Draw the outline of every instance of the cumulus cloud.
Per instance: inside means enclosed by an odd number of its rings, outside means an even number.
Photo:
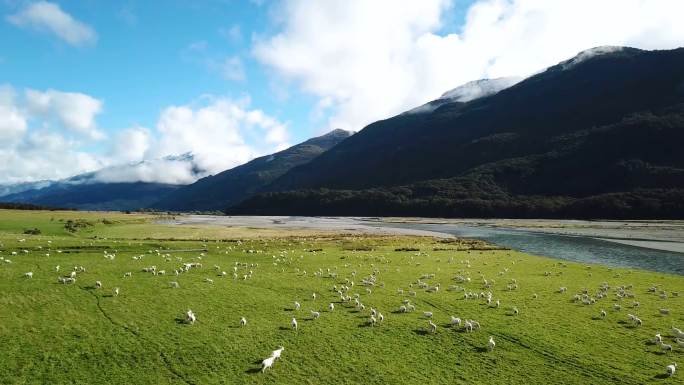
[[[9,85],[0,86],[0,174],[0,183],[11,183],[49,179],[58,179],[99,168],[106,164],[106,160],[82,150],[83,144],[95,138],[102,138],[102,133],[96,128],[95,117],[101,110],[102,102],[88,95],[79,93],[68,93],[55,90],[39,91],[29,89],[19,92]]]
[[[0,155],[0,183],[32,182],[44,179],[61,179],[85,172],[94,172],[90,178],[79,179],[78,183],[101,182],[153,182],[175,184],[186,184],[206,175],[217,173],[246,162],[257,156],[289,147],[288,125],[258,109],[251,108],[249,97],[236,100],[223,97],[204,96],[189,104],[167,106],[162,110],[154,128],[136,126],[121,130],[108,141],[108,150],[94,153],[85,150],[101,135],[95,120],[102,109],[102,101],[81,93],[71,93],[54,90],[40,91],[28,89],[19,95],[10,85],[0,86]]]
[[[63,11],[58,4],[45,1],[38,1],[29,4],[17,13],[6,17],[7,21],[19,27],[34,29],[40,31],[52,33],[69,44],[76,46],[80,46],[94,44],[97,39],[97,35],[93,28],[86,24],[74,18],[69,14]]]
[[[94,139],[100,139],[104,138],[104,134],[98,129],[95,123],[95,118],[102,110],[102,101],[86,94],[69,92],[63,92],[50,89],[43,92],[31,89],[27,89],[25,95],[28,109],[30,113],[48,119],[55,118],[68,129],[80,134],[86,135]]]
[[[684,2],[676,0],[649,1],[637,0],[572,1],[556,0],[479,0],[467,9],[466,23],[458,33],[440,33],[458,2],[447,0],[404,1],[400,0],[337,0],[313,3],[303,0],[284,0],[278,6],[277,33],[257,40],[253,47],[253,53],[258,60],[272,69],[285,83],[294,82],[302,91],[319,97],[329,116],[326,128],[338,127],[357,130],[369,123],[404,111],[437,97],[447,90],[475,79],[511,76],[526,76],[571,57],[588,48],[606,45],[631,46],[648,49],[678,47],[684,40],[684,26],[679,15],[684,14]]]
[[[86,152],[79,150],[79,143],[68,139],[58,133],[41,130],[34,132],[29,132],[15,145],[0,148],[0,181],[4,183],[14,183],[65,178],[80,173],[94,170],[103,166],[101,161],[95,156]]]
[[[5,85],[0,87],[0,141],[7,144],[12,142],[23,136],[27,128],[26,116],[20,111],[15,102],[16,94],[13,88]]]

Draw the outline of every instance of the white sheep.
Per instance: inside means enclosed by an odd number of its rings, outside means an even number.
[[[317,311],[311,311],[311,316],[312,314],[313,319],[318,319],[320,317],[320,313]]]
[[[179,288],[180,286],[178,282],[174,281],[173,281],[169,283],[170,287],[173,288]]]
[[[603,309],[601,309],[600,316],[601,318],[605,318],[607,315],[606,311]]]
[[[241,317],[240,322],[240,326],[246,326],[247,322],[246,318],[245,317]]]
[[[102,288],[102,284],[101,281],[98,280],[97,282],[96,280],[95,287],[99,289]]]
[[[120,291],[119,287],[115,287],[113,291],[114,295],[114,296],[118,296]]]
[[[676,338],[675,341],[680,348],[684,348],[684,340],[680,339],[681,338]]]
[[[293,317],[291,321],[291,325],[294,330],[298,330],[298,325],[297,320]]]
[[[372,314],[369,319],[369,322],[370,326],[375,326],[377,322],[376,318],[375,318]]]
[[[662,309],[659,309],[660,314],[663,315],[668,315],[670,314],[670,310],[665,308],[660,308]]]
[[[316,299],[316,293],[314,293],[316,292],[312,293],[312,300],[315,301]]]
[[[407,307],[403,305],[401,307],[400,305],[399,311],[402,313],[406,313],[407,311]]]
[[[661,343],[657,344],[660,346],[661,350],[667,351],[671,351],[673,350],[672,345],[668,344],[665,344],[661,342]]]
[[[490,336],[489,339],[487,347],[490,352],[493,351],[496,345],[496,344],[492,336]]]
[[[330,303],[328,307],[329,311],[333,312],[335,307],[333,303]]]
[[[25,277],[30,279],[33,278],[33,272],[29,271],[31,272],[26,272],[24,275]]]
[[[473,330],[473,326],[472,322],[469,321],[471,320],[465,320],[464,324],[464,328],[466,332],[472,332]]]
[[[383,314],[378,312],[378,320],[379,322],[383,322],[384,321],[384,317]]]
[[[427,311],[423,313],[424,317],[427,318],[431,318],[433,317],[433,313],[431,312],[427,312]]]
[[[196,321],[196,316],[193,311],[189,309],[186,313],[186,322],[192,324],[194,324]]]
[[[284,347],[283,346],[279,346],[279,348],[275,350],[271,353],[271,357],[275,360],[279,359],[284,349]]]
[[[451,325],[458,326],[462,325],[461,324],[461,319],[452,315],[451,318]]]
[[[666,366],[666,371],[669,377],[672,377],[675,373],[677,365],[678,364],[674,363],[673,364]]]
[[[124,274],[124,278],[129,277],[133,276],[132,275],[132,274],[131,272],[127,272]]]
[[[428,322],[431,334],[432,333],[436,333],[437,329],[437,325],[432,322],[432,320],[428,320]]]
[[[300,303],[295,301],[294,303],[295,309],[295,310],[299,310],[301,306]]]
[[[262,361],[262,368],[261,372],[264,373],[267,368],[271,368],[275,360],[275,357],[271,356],[272,357],[267,358]]]

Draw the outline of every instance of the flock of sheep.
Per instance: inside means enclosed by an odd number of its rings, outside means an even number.
[[[332,278],[334,285],[311,294],[311,306],[324,298],[327,304],[327,312],[336,311],[336,304],[367,314],[367,325],[373,327],[379,326],[385,322],[385,317],[378,308],[366,305],[372,301],[371,293],[386,286],[380,279],[381,269],[370,263],[370,272],[363,277],[349,264],[344,264],[345,269],[351,270],[347,276],[340,278],[337,267],[316,270],[312,273],[314,278]],[[506,287],[499,290],[514,291],[518,289],[518,281],[514,278],[503,278],[510,275],[509,267],[501,270],[495,279],[481,275],[473,279],[468,269],[471,265],[469,260],[461,260],[462,267],[452,278],[454,284],[448,286],[447,291],[459,294],[465,301],[483,301],[487,307],[494,309],[502,307],[501,300],[494,298],[496,280],[505,280]],[[604,282],[595,290],[583,289],[571,297],[572,302],[589,306],[614,298],[624,304],[614,303],[611,311],[618,313],[628,306],[636,312],[640,306],[632,285],[612,287]],[[435,272],[421,276],[396,290],[397,295],[404,297],[396,309],[397,315],[414,312],[416,308],[411,299],[417,297],[420,290],[426,295],[434,295],[442,291],[440,283],[428,283],[435,278]],[[179,276],[195,269],[207,275],[208,270],[204,270],[202,262],[205,252],[192,258],[192,262],[159,250],[151,250],[147,253],[160,257],[166,262],[179,262],[179,267],[169,274]],[[294,250],[283,250],[272,256],[272,263],[276,270],[293,273],[302,278],[309,276],[306,271],[292,266],[297,260]],[[231,269],[233,279],[249,280],[259,267],[258,263],[235,262]],[[470,318],[463,318],[452,315],[449,324],[453,328],[460,328],[469,334],[482,328],[479,322]],[[75,266],[67,275],[59,275],[58,282],[65,284],[75,284],[78,275],[87,272],[83,266]],[[262,361],[261,371],[271,368],[285,349],[281,345]],[[423,315],[427,333],[438,333],[432,310],[426,310]],[[654,285],[646,291],[663,299],[680,296],[678,292],[669,292]],[[651,342],[665,352],[673,351],[673,345],[667,343],[659,332]],[[672,326],[673,341],[679,349],[684,348],[684,331]],[[140,268],[140,272],[160,276],[168,275],[165,270],[152,265]],[[625,321],[635,327],[643,326],[644,321],[638,316],[628,312]],[[198,318],[192,310],[188,309],[184,318],[187,324],[194,325]],[[490,352],[497,348],[493,336],[489,336],[484,348]],[[214,277],[227,277],[227,273],[215,264],[213,271]],[[677,365],[673,363],[665,367],[665,373],[669,376],[674,376]],[[310,318],[314,320],[321,318],[320,309],[310,309]],[[296,317],[291,317],[290,326],[295,331],[300,328]],[[602,308],[595,319],[606,319],[609,313]],[[104,258],[114,261],[117,254],[104,251]],[[519,309],[515,306],[509,306],[510,316],[519,315]],[[293,302],[295,313],[303,307],[299,300]],[[247,319],[243,316],[238,320],[241,327],[247,327]],[[178,281],[169,281],[170,288],[180,289]],[[133,272],[123,272],[123,279],[133,279]],[[567,294],[567,286],[556,290],[557,295]],[[670,315],[669,309],[662,307],[659,311],[662,316]],[[132,258],[138,261],[148,259],[148,255],[139,255]],[[25,279],[32,279],[35,273],[31,271],[24,273]],[[120,287],[113,287],[112,292],[115,297],[120,294]],[[214,284],[214,278],[204,277],[205,283]],[[104,287],[99,279],[94,287],[99,290]],[[260,250],[242,250],[246,253],[264,253]],[[224,252],[239,251],[232,246]],[[12,262],[0,256],[0,261]],[[59,272],[62,267],[56,266],[54,271]],[[552,272],[544,272],[543,276],[550,276]],[[532,299],[538,298],[538,294],[533,294]],[[632,304],[624,305],[625,299]],[[455,262],[452,257],[449,262]]]

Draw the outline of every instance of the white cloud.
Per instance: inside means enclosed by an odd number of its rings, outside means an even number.
[[[219,28],[219,34],[227,39],[233,43],[237,43],[241,42],[243,38],[241,29],[240,25],[235,24],[229,28]]]
[[[97,127],[95,118],[102,110],[103,102],[91,96],[81,93],[63,92],[50,89],[44,92],[30,89],[27,89],[25,93],[28,111],[33,115],[40,116],[45,119],[55,118],[66,128],[80,134],[88,136],[93,139],[103,139],[104,135]]]
[[[245,81],[246,77],[243,64],[240,58],[236,56],[232,56],[224,59],[220,61],[210,61],[210,66],[214,67],[225,79],[235,81]]]
[[[200,40],[189,44],[181,53],[182,58],[191,62],[197,63],[202,65],[211,71],[217,73],[222,77],[227,80],[238,82],[245,82],[246,76],[243,63],[240,57],[236,55],[231,56],[215,55],[210,52],[209,45],[205,40]]]
[[[6,85],[0,87],[0,141],[6,145],[15,141],[23,136],[27,129],[27,122],[25,117],[16,104],[15,99],[16,97],[14,89]]]
[[[162,110],[154,131],[140,126],[125,130],[116,136],[107,160],[110,165],[96,173],[95,179],[102,182],[132,182],[137,181],[176,184],[189,184],[201,177],[217,173],[244,163],[258,156],[289,147],[287,125],[259,110],[249,108],[250,99],[232,100],[227,98],[206,96],[195,103],[185,105],[169,106]]]
[[[284,82],[293,82],[302,90],[320,98],[322,106],[331,106],[327,128],[359,129],[371,122],[396,114],[436,98],[445,91],[472,80],[508,76],[525,76],[566,59],[587,48],[606,45],[625,45],[648,49],[677,47],[684,42],[684,24],[680,20],[684,10],[684,2],[677,0],[648,1],[642,0],[579,0],[575,1],[553,0],[479,0],[468,9],[466,22],[459,34],[440,34],[443,23],[457,3],[447,0],[402,1],[398,0],[337,0],[313,3],[305,0],[284,0],[277,11],[279,33],[256,41],[252,51],[257,59],[274,70]]]
[[[7,21],[17,26],[53,33],[61,39],[74,46],[80,46],[94,44],[97,39],[97,35],[93,28],[74,18],[69,14],[63,11],[58,4],[45,1],[38,1],[29,4],[17,13],[6,17]]]
[[[288,135],[286,125],[258,110],[249,110],[249,100],[240,100],[236,101],[224,98],[207,98],[201,106],[184,105],[168,107],[162,111],[157,126],[158,140],[147,156],[157,158],[171,154],[193,153],[197,166],[209,174],[213,174],[233,167],[246,162],[256,156],[273,150],[287,144]],[[246,138],[255,138],[256,146],[248,144]],[[255,126],[260,132],[254,132]]]
[[[93,155],[79,150],[79,143],[67,139],[56,132],[42,131],[30,132],[15,145],[0,148],[0,181],[4,183],[14,183],[30,181],[37,181],[47,179],[61,179],[80,173],[94,170],[103,166],[102,162]]]

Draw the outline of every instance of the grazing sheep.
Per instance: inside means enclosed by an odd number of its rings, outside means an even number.
[[[680,338],[684,338],[684,332],[683,332],[679,329],[673,326],[672,325],[672,330],[676,337]]]
[[[113,291],[114,295],[114,296],[118,296],[120,291],[119,287],[115,287]]]
[[[379,322],[383,322],[384,321],[384,317],[383,314],[378,312],[378,320]]]
[[[660,314],[663,315],[668,315],[670,314],[670,310],[665,308],[660,308],[662,309],[659,309]]]
[[[246,318],[245,317],[241,317],[240,322],[240,326],[246,326],[247,322]]]
[[[272,357],[267,358],[262,361],[262,368],[261,372],[264,373],[267,368],[271,368],[275,360],[275,357],[271,356]]]
[[[335,308],[333,303],[330,303],[328,307],[328,310],[332,312],[333,310],[334,312],[334,308]]]
[[[271,353],[271,357],[275,360],[279,359],[282,353],[283,350],[284,352],[284,348],[285,347],[281,346],[279,348],[275,350]]]
[[[517,307],[513,307],[512,310],[515,315],[518,315],[519,313],[519,311]]]
[[[102,284],[101,281],[96,281],[95,286],[95,287],[99,289],[102,288]]]
[[[58,266],[55,266],[55,271],[58,272],[59,272],[60,268],[60,265],[56,265]]]
[[[189,309],[186,313],[186,323],[194,324],[196,320],[196,316],[193,311]]]
[[[659,333],[657,334],[656,334],[654,339],[654,343],[658,344],[662,343],[662,337]]]
[[[298,330],[298,324],[295,318],[293,317],[291,321],[291,325],[294,330]]]
[[[539,298],[537,297],[539,296],[535,293],[536,294],[533,294],[532,298],[535,299]]]
[[[462,325],[461,324],[461,319],[459,317],[451,316],[451,325],[458,326]]]
[[[678,364],[674,363],[673,364],[666,366],[666,372],[669,377],[672,377],[675,373],[677,365]]]
[[[425,312],[423,313],[424,317],[428,318],[432,318],[433,317],[433,313],[431,312]]]
[[[30,279],[33,278],[33,272],[26,272],[24,275],[25,277]]]
[[[684,348],[684,340],[680,339],[681,338],[676,338],[675,341],[680,348]]]
[[[295,310],[299,310],[301,306],[300,303],[295,301],[294,303],[295,309]]]
[[[492,336],[490,336],[489,339],[487,347],[490,352],[493,351],[496,345],[496,344]]]
[[[606,311],[602,309],[601,308],[600,316],[601,318],[605,318],[607,315]]]
[[[673,350],[672,345],[668,344],[665,344],[661,342],[661,343],[657,344],[660,346],[661,350],[666,351],[671,351]]]
[[[407,311],[407,307],[403,305],[401,307],[400,305],[399,311],[402,313],[406,313]]]
[[[436,333],[437,329],[437,325],[432,322],[432,320],[428,320],[428,322],[431,334],[432,333]]]
[[[411,312],[415,310],[415,306],[411,304],[408,304],[406,307],[408,312]]]
[[[615,311],[619,311],[621,308],[622,307],[618,304],[614,304],[613,307],[613,308]]]
[[[314,319],[318,319],[320,317],[320,313],[317,311],[311,311],[312,318]]]
[[[314,293],[316,292],[312,293],[312,300],[315,301],[316,299],[316,293]]]
[[[369,322],[370,326],[375,326],[377,322],[376,318],[375,318],[372,314],[369,319]]]
[[[127,272],[124,274],[124,278],[129,277],[133,276],[132,275],[132,274],[131,272]],[[72,273],[74,273],[73,271]]]

